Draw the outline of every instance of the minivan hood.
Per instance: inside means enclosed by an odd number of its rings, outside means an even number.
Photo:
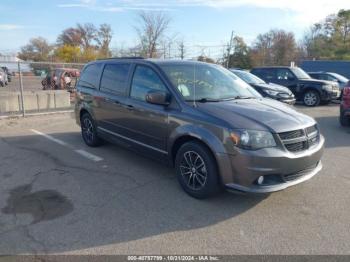
[[[197,109],[225,121],[234,129],[242,129],[267,130],[276,133],[290,131],[299,129],[314,125],[316,123],[314,119],[298,112],[291,107],[280,102],[266,98],[261,98],[257,99],[240,99],[229,101],[202,103],[197,103]]]

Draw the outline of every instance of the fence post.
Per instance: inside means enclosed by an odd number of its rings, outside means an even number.
[[[23,82],[21,69],[20,62],[18,62],[18,70],[19,74],[20,88],[20,92],[22,111],[22,115],[24,118],[25,114],[24,102],[23,89]]]

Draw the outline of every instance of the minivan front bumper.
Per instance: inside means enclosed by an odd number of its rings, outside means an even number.
[[[323,153],[324,145],[324,138],[321,136],[318,144],[304,152],[296,154],[277,148],[271,148],[263,150],[254,151],[240,150],[237,154],[229,156],[231,164],[232,174],[232,183],[225,183],[225,187],[229,190],[240,191],[251,193],[268,193],[282,190],[294,185],[301,183],[308,180],[317,174],[322,168],[321,158]],[[258,179],[263,176],[263,182],[259,184]]]

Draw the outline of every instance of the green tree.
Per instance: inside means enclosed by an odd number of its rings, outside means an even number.
[[[245,42],[243,38],[236,35],[233,39],[233,52],[234,53],[229,56],[229,60],[228,67],[231,68],[240,68],[247,69],[251,68],[250,48],[248,46]]]
[[[81,51],[80,47],[71,45],[65,45],[58,47],[55,51],[55,58],[60,61],[67,62],[80,62],[81,58]]]
[[[306,57],[310,58],[323,59],[339,59],[337,60],[349,59],[350,55],[350,10],[341,10],[336,14],[327,16],[324,20],[320,22],[313,25],[304,36],[302,43],[306,52]]]

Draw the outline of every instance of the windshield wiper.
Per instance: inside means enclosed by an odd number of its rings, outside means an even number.
[[[186,100],[186,102],[198,102],[202,103],[211,102],[219,102],[223,100],[217,99],[206,98],[202,98],[200,99],[190,100]]]
[[[243,99],[255,99],[255,97],[243,96],[237,96],[233,97],[230,98],[224,99],[226,101],[232,100]]]
[[[228,101],[232,100],[241,99],[255,99],[255,97],[241,96],[236,96],[234,97],[226,98],[216,99],[208,98],[204,98],[193,100],[184,100],[187,102],[198,102],[200,103],[215,102]]]

